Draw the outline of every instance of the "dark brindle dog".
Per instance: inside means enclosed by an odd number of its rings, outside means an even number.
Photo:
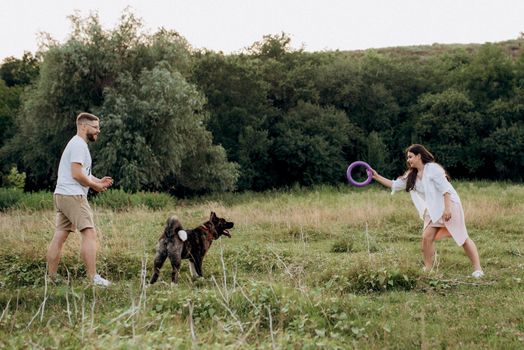
[[[167,257],[169,257],[173,269],[172,274],[172,282],[177,284],[178,275],[181,263],[181,259],[189,259],[192,274],[202,277],[202,262],[205,255],[208,251],[213,241],[219,238],[223,235],[231,237],[228,229],[233,228],[234,222],[229,222],[222,218],[217,217],[215,213],[211,212],[209,220],[204,223],[200,226],[191,230],[187,230],[187,240],[183,241],[178,235],[179,231],[183,230],[181,223],[177,218],[173,217],[168,218],[164,231],[159,240],[156,255],[154,261],[154,272],[150,282],[152,284],[156,282],[159,276],[159,272]]]

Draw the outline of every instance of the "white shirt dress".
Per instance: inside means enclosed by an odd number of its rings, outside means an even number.
[[[446,177],[444,169],[436,163],[425,163],[423,174],[421,179],[417,179],[414,190],[410,191],[411,198],[418,212],[420,217],[424,222],[423,230],[430,226],[438,228],[435,239],[438,240],[447,237],[452,237],[458,246],[462,246],[468,238],[467,230],[465,225],[464,214],[460,199],[456,191]],[[444,210],[444,194],[449,192],[451,201],[451,219],[447,221],[443,220],[442,217]],[[403,176],[392,182],[392,194],[406,189],[407,178]]]

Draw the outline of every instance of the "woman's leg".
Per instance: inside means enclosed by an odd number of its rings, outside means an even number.
[[[424,262],[425,267],[426,271],[430,271],[433,266],[434,252],[434,248],[433,244],[438,228],[427,226],[423,232],[421,246],[423,254]]]
[[[466,254],[469,258],[473,266],[475,271],[479,270],[481,271],[482,269],[480,264],[480,260],[477,248],[474,242],[469,238],[468,237],[463,245],[464,250]]]

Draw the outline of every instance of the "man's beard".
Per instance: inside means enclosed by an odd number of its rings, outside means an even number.
[[[94,142],[96,141],[95,134],[89,133],[85,136],[87,136],[87,138],[90,142]]]

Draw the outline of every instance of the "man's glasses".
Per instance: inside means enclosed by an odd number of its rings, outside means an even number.
[[[96,126],[88,123],[84,123],[82,124],[87,125],[98,131],[100,131],[100,126]]]

